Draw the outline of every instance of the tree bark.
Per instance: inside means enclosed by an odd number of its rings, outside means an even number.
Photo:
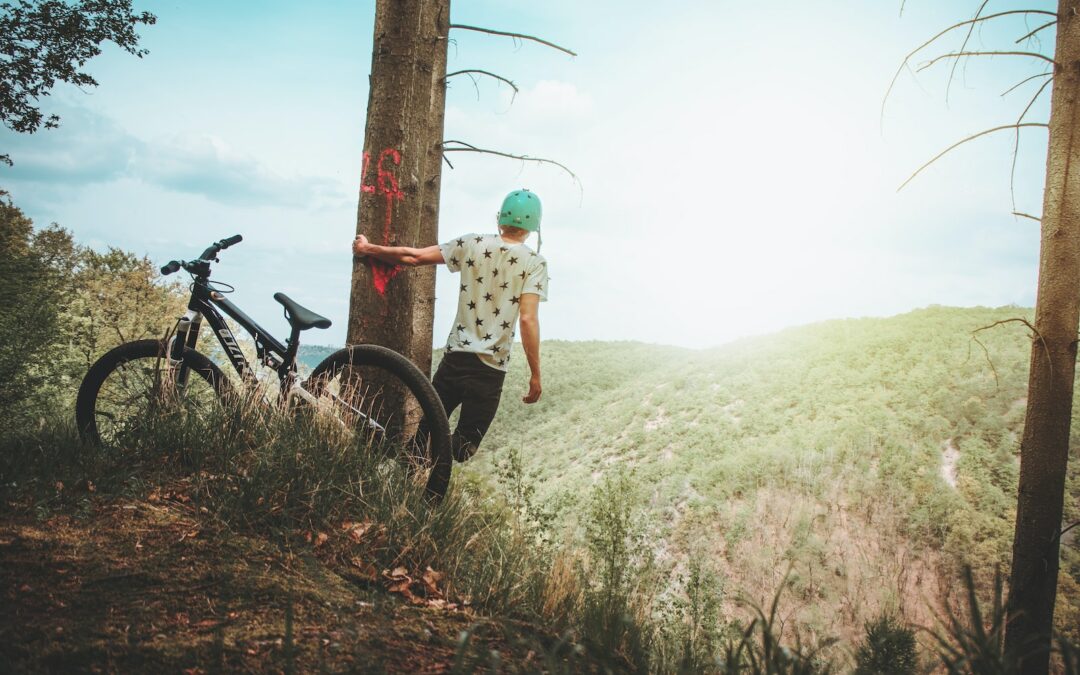
[[[377,0],[372,61],[356,232],[384,245],[423,247],[436,244],[441,172],[446,70],[450,0]],[[402,353],[427,374],[431,370],[435,276],[434,267],[404,270],[373,261],[354,261],[347,338],[348,344],[376,343]]]
[[[1052,95],[1035,324],[1037,335],[1033,338],[1025,425],[1021,448],[1021,461],[1008,608],[1010,612],[1005,639],[1006,650],[1015,657],[1022,657],[1021,673],[1048,673],[1051,635],[1059,565],[1059,542],[1069,444],[1080,308],[1080,161],[1075,168],[1071,164],[1080,152],[1080,139],[1076,139],[1080,116],[1080,0],[1059,0],[1054,82]]]

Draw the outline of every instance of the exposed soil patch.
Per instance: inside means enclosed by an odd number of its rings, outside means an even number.
[[[478,623],[469,611],[448,611],[408,606],[377,584],[366,585],[340,576],[308,550],[301,551],[221,530],[211,530],[186,503],[100,502],[85,504],[81,515],[61,514],[38,520],[30,514],[0,514],[0,592],[5,610],[0,613],[0,672],[218,672],[321,671],[439,673],[451,670],[456,660],[500,650],[502,661],[526,668],[542,647],[532,649],[517,629],[512,636],[502,627],[473,630],[470,650],[459,653],[459,636]]]
[[[953,443],[953,439],[946,439],[942,452],[942,459],[941,474],[946,483],[953,489],[957,489],[957,464],[960,457],[959,451]]]

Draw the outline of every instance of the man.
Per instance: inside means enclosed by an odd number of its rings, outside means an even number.
[[[539,232],[542,210],[539,198],[532,191],[521,189],[507,194],[497,217],[499,234],[467,234],[442,244],[422,248],[377,246],[359,234],[352,245],[356,256],[369,256],[392,265],[416,266],[446,264],[451,272],[461,272],[456,318],[447,340],[444,357],[433,378],[433,385],[440,397],[448,416],[460,405],[461,414],[451,441],[454,459],[462,463],[475,453],[497,411],[511,353],[515,324],[520,323],[521,339],[531,373],[528,392],[523,398],[524,403],[535,403],[541,397],[538,303],[547,299],[547,264],[544,258],[524,244],[531,232]]]

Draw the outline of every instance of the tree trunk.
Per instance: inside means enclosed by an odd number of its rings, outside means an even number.
[[[446,69],[450,0],[377,0],[357,228],[373,242],[385,245],[423,247],[436,244],[441,172]],[[376,343],[404,354],[424,372],[431,372],[435,275],[434,267],[404,270],[373,261],[353,262],[347,344]]]
[[[1069,445],[1080,304],[1080,161],[1072,171],[1071,162],[1080,152],[1077,135],[1080,118],[1080,30],[1080,0],[1059,0],[1056,50],[1043,213],[1035,325],[1030,364],[1028,399],[1022,445],[1016,521],[1008,607],[1011,614],[1007,625],[1005,647],[1013,656],[1023,656],[1036,646],[1037,651],[1023,660],[1021,673],[1047,673],[1059,563],[1059,542]]]

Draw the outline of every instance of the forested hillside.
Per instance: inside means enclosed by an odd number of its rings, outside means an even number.
[[[594,485],[607,475],[628,472],[644,504],[650,541],[659,561],[683,570],[689,555],[714,568],[729,611],[739,593],[765,604],[790,568],[794,591],[785,602],[801,624],[825,635],[851,635],[882,609],[899,610],[912,621],[933,624],[929,610],[957,592],[960,564],[971,564],[984,587],[990,587],[994,569],[1008,570],[1029,347],[1028,330],[1020,323],[991,324],[1031,314],[1024,308],[972,309],[933,307],[890,318],[829,321],[702,351],[630,343],[546,342],[543,347],[544,398],[533,407],[520,403],[527,377],[522,355],[515,357],[501,410],[480,454],[459,476],[497,476],[518,461],[534,500],[559,513],[562,522],[575,523]],[[1075,633],[1080,620],[1080,551],[1072,538],[1065,547],[1056,624]],[[1066,523],[1080,519],[1080,472],[1075,461],[1070,470]],[[492,482],[508,493],[522,488],[497,478]]]
[[[2,401],[9,424],[0,436],[0,583],[11,608],[1,626],[0,669],[241,669],[476,669],[509,660],[520,671],[709,671],[733,649],[743,665],[753,658],[795,659],[813,673],[855,665],[854,648],[885,659],[893,652],[866,647],[871,624],[892,636],[926,667],[954,658],[914,627],[931,627],[951,646],[969,621],[938,629],[937,616],[966,616],[962,568],[970,565],[985,608],[997,570],[1008,570],[1029,345],[1024,308],[929,308],[890,318],[828,321],[701,351],[634,343],[544,342],[544,396],[538,404],[525,406],[526,370],[522,353],[513,358],[501,410],[477,457],[456,469],[449,496],[432,509],[412,471],[340,425],[240,396],[190,413],[163,405],[115,447],[92,447],[78,440],[72,422],[74,392],[89,363],[122,340],[161,335],[174,322],[185,291],[160,282],[150,261],[115,249],[103,255],[79,246],[59,227],[34,233],[28,219],[6,202],[0,210],[9,295]],[[1075,639],[1080,620],[1080,549],[1066,536],[1056,618],[1058,629]],[[1080,520],[1080,470],[1072,463],[1065,522]],[[302,371],[333,349],[304,346]],[[751,621],[778,597],[777,621]]]

